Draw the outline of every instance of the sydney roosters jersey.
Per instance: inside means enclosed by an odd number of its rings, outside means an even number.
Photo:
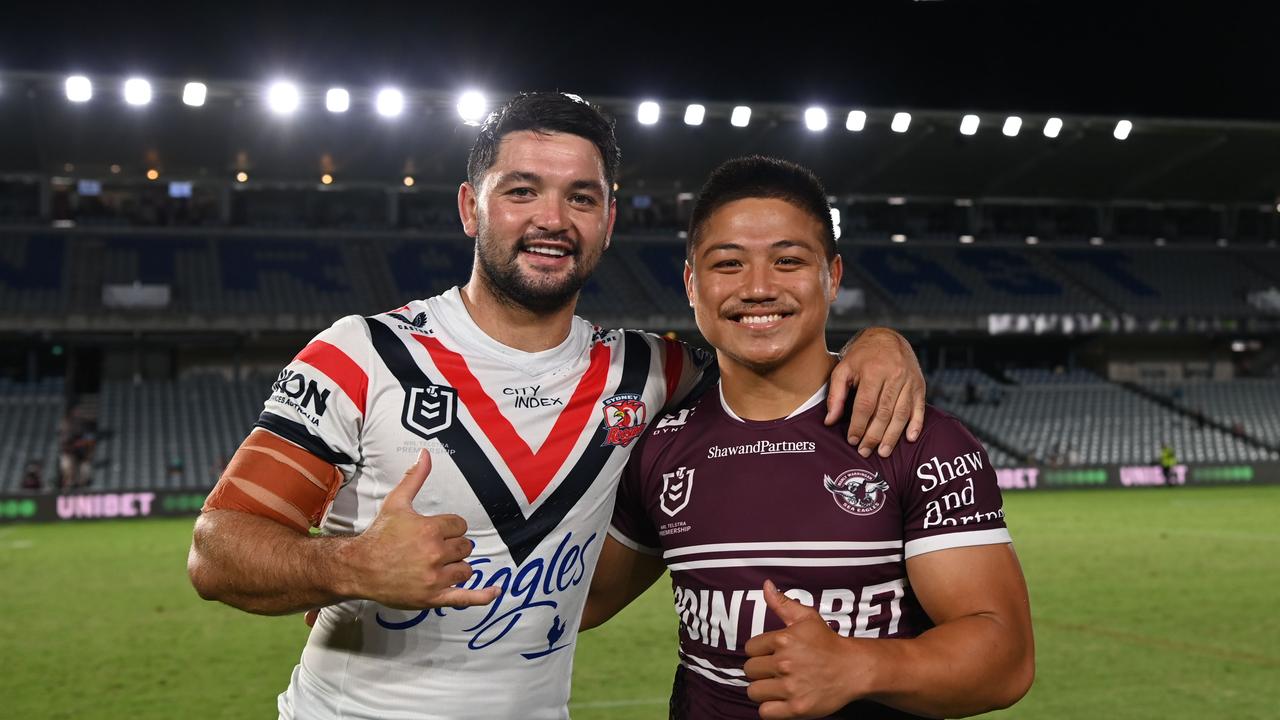
[[[322,522],[325,531],[361,533],[424,446],[432,455],[432,470],[413,506],[422,514],[456,513],[467,520],[474,574],[464,587],[500,586],[504,593],[488,607],[407,612],[356,599],[322,610],[288,688],[278,700],[284,718],[567,718],[572,662],[580,615],[623,467],[650,421],[670,400],[688,395],[710,360],[677,343],[632,331],[602,331],[576,317],[565,342],[537,354],[515,351],[489,338],[472,322],[457,289],[371,318],[346,317],[316,337],[280,374],[257,425],[337,465],[346,479]]]
[[[870,638],[912,638],[933,626],[909,585],[905,561],[912,556],[957,547],[1010,542],[995,474],[983,447],[955,418],[929,407],[921,439],[899,445],[889,458],[863,458],[846,442],[844,426],[825,427],[824,391],[786,419],[761,423],[738,419],[724,404],[719,392],[711,391],[690,408],[659,418],[625,471],[609,533],[634,550],[662,556],[670,569],[679,624],[680,665],[672,698],[672,716],[678,718],[758,718],[758,706],[746,696],[745,645],[749,638],[783,627],[781,621],[765,606],[763,580],[772,579],[787,595],[817,609],[840,635]],[[836,717],[895,718],[911,716],[869,701],[846,706]]]

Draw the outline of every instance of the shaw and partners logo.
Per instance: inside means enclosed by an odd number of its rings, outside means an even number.
[[[541,623],[546,627],[547,647],[520,653],[525,659],[533,660],[569,647],[570,643],[559,643],[567,628],[568,619],[560,614],[560,602],[556,597],[581,584],[588,575],[587,555],[598,534],[593,533],[581,544],[574,542],[574,533],[568,532],[549,558],[533,557],[517,568],[506,566],[498,567],[494,559],[486,556],[472,557],[469,561],[474,573],[462,587],[475,590],[497,585],[503,592],[488,606],[471,610],[485,610],[485,615],[459,632],[469,636],[468,649],[481,650],[496,644],[515,629]],[[382,610],[374,616],[380,627],[393,631],[408,630],[434,618],[445,618],[462,608],[438,608],[425,610],[403,621],[396,621],[385,618]]]
[[[791,441],[771,442],[764,439],[753,443],[733,446],[722,446],[714,445],[709,447],[707,453],[707,459],[714,459],[740,455],[758,455],[812,453],[816,451],[816,443],[811,441]]]

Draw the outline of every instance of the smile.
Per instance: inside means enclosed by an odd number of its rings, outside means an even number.
[[[544,256],[557,258],[566,256],[570,253],[562,248],[558,248],[538,246],[523,248],[523,251]]]
[[[756,316],[748,315],[740,317],[737,321],[744,324],[753,325],[757,325],[766,324],[779,321],[784,317],[780,314],[773,314],[769,315]]]

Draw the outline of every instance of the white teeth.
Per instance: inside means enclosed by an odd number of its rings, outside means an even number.
[[[562,257],[568,254],[564,249],[536,246],[524,248],[526,251],[553,257]]]
[[[759,316],[742,316],[738,321],[745,324],[764,324],[781,320],[782,316],[779,314],[771,314],[773,315]]]

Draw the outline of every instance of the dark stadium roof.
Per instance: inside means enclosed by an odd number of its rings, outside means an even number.
[[[224,178],[243,167],[257,180],[308,181],[330,166],[340,182],[392,183],[406,171],[428,184],[455,185],[472,131],[456,121],[450,99],[460,89],[566,89],[606,103],[619,113],[627,185],[660,188],[697,176],[734,153],[770,152],[813,165],[836,193],[1273,202],[1280,191],[1280,94],[1273,92],[1280,65],[1271,36],[1276,23],[1264,3],[1238,7],[1204,3],[904,0],[831,6],[816,4],[755,14],[726,9],[706,15],[658,4],[571,6],[480,4],[447,8],[431,3],[294,4],[217,2],[180,12],[171,4],[66,3],[8,8],[0,22],[0,173],[92,173],[116,164],[136,178],[144,167],[161,167],[167,176]],[[256,94],[275,77],[289,77],[315,90],[339,83],[358,91],[393,84],[437,101],[434,115],[412,98],[407,116],[390,123],[358,109],[336,118],[319,109],[285,121],[266,115]],[[115,82],[133,73],[177,83],[198,77],[228,94],[196,112],[164,97],[142,111],[121,106]],[[55,81],[74,71],[98,81],[100,94],[88,105],[69,107]],[[644,97],[663,101],[670,116],[654,129],[637,127],[633,104]],[[819,137],[804,130],[796,115],[810,103],[829,108],[832,127]],[[741,102],[758,112],[749,130],[736,131],[715,113]],[[678,115],[685,102],[706,102],[711,116],[704,127],[685,128]],[[858,136],[843,131],[843,113],[854,107],[870,112],[870,127]],[[887,131],[888,116],[903,109],[916,115],[909,133]],[[1067,120],[1062,136],[1049,142],[1037,132],[1049,115]],[[1021,137],[1000,136],[999,123],[1010,113],[1027,120]],[[957,134],[960,116],[981,114],[983,126],[972,139]],[[1120,143],[1109,135],[1119,117],[1135,121],[1132,137]]]
[[[972,110],[983,119],[976,136],[959,134],[962,111],[861,107],[869,114],[865,131],[845,130],[845,114],[858,105],[827,105],[831,125],[821,134],[805,129],[802,105],[755,104],[750,127],[733,128],[727,119],[733,103],[709,103],[706,122],[697,128],[683,124],[684,98],[661,98],[664,116],[656,126],[641,126],[634,112],[640,98],[592,98],[616,115],[624,159],[620,182],[627,191],[678,192],[728,157],[748,153],[776,154],[815,168],[832,193],[959,197],[1038,197],[1095,200],[1134,199],[1274,203],[1280,191],[1280,122],[1132,118],[1133,132],[1124,142],[1112,137],[1118,117],[1063,115],[1063,132],[1051,140],[1041,134],[1047,114],[1023,114],[1024,130],[1013,139],[1000,133],[1005,114]],[[0,103],[0,173],[105,178],[115,164],[123,176],[137,178],[154,166],[167,178],[226,183],[242,169],[257,182],[315,182],[324,171],[342,183],[393,185],[408,173],[422,186],[457,187],[475,130],[459,121],[453,94],[409,89],[407,114],[393,119],[378,117],[369,106],[373,88],[352,88],[352,110],[339,116],[324,111],[322,85],[303,86],[303,107],[293,117],[275,117],[264,108],[263,84],[210,81],[210,97],[205,107],[187,107],[179,101],[183,79],[154,79],[156,99],[146,108],[125,106],[117,91],[123,77],[92,76],[97,90],[91,103],[72,104],[64,97],[62,75],[8,73]],[[889,130],[890,118],[902,109],[912,111],[911,127],[903,134]]]
[[[1276,7],[1272,3],[1052,0],[872,0],[857,3],[776,5],[752,12],[733,5],[704,11],[697,3],[593,3],[564,6],[542,3],[256,2],[220,1],[193,5],[150,2],[9,3],[0,19],[0,69],[260,80],[283,73],[309,82],[372,86],[387,84],[453,90],[467,86],[497,89],[561,88],[593,96],[692,98],[725,101],[850,104],[1012,112],[1280,120],[1280,96],[1273,90],[1280,65],[1275,52]]]

